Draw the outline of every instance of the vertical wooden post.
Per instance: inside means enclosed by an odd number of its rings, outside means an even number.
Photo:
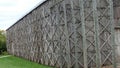
[[[85,26],[85,22],[84,9],[84,1],[83,0],[79,0],[80,6],[80,11],[81,9],[80,14],[82,26],[82,33],[83,39],[82,37],[83,45],[83,52],[84,64],[84,68],[88,68],[87,59],[87,51],[86,38],[85,31],[86,33]]]
[[[94,35],[95,40],[95,44],[96,56],[96,68],[101,68],[101,63],[100,50],[100,46],[99,33],[99,26],[98,17],[97,8],[97,4],[96,0],[92,0],[93,2],[93,18],[94,24],[95,36]]]
[[[74,38],[75,38],[74,42],[75,46],[74,44],[75,48],[75,68],[78,68],[78,50],[77,45],[78,47],[77,42],[77,36],[75,35],[77,35],[76,31],[77,33],[76,28],[76,21],[74,13],[75,13],[74,10],[73,0],[70,0],[71,4],[71,8],[72,20],[74,28]]]
[[[66,40],[66,44],[67,56],[67,67],[70,68],[71,67],[70,54],[70,47],[69,40],[68,27],[66,26],[68,26],[67,22],[67,18],[66,15],[67,17],[66,13],[66,9],[65,0],[63,3],[64,15],[65,28]]]
[[[111,44],[112,42],[112,53],[113,61],[112,59],[113,63],[113,68],[117,68],[116,61],[115,46],[115,37],[114,32],[115,34],[114,29],[114,23],[115,25],[114,21],[113,8],[113,0],[109,0],[109,3],[110,7],[109,5],[110,11],[109,15],[110,13],[111,26],[111,31],[112,39],[111,37],[112,41]]]

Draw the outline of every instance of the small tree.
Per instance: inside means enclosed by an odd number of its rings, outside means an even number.
[[[6,38],[5,31],[1,30],[0,31],[0,54],[5,51],[7,51],[6,44]]]

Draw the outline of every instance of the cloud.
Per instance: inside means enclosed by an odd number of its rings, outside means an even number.
[[[9,27],[11,26],[9,25],[15,24],[13,23],[17,20],[13,19],[9,20],[11,19],[4,21],[1,22],[3,23],[0,23],[0,29],[4,30],[8,28]]]
[[[17,0],[0,0],[0,6],[8,7],[13,6],[15,6],[17,4]]]
[[[8,28],[9,27],[19,19],[27,13],[37,5],[44,1],[45,0],[0,0],[0,29],[4,29],[4,30]]]

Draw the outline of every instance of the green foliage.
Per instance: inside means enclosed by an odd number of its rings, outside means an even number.
[[[10,54],[6,51],[4,51],[0,54],[3,55],[8,55]]]
[[[0,31],[0,54],[5,51],[7,51],[6,44],[6,38],[5,31],[1,30]]]

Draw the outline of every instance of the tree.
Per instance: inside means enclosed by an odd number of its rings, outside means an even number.
[[[0,30],[0,54],[5,51],[7,51],[6,44],[6,35],[4,34],[6,34],[4,30]]]

